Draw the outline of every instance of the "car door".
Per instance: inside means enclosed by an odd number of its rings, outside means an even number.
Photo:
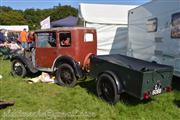
[[[36,33],[36,53],[35,53],[36,58],[35,62],[36,60],[36,67],[43,68],[51,68],[55,59],[56,59],[57,55],[57,46],[56,41],[57,43],[56,38],[56,32],[38,32],[40,33]]]

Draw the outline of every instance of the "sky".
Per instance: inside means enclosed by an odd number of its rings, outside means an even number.
[[[53,6],[57,6],[58,4],[65,5],[71,5],[73,7],[78,8],[80,2],[81,3],[93,3],[110,4],[129,4],[133,5],[131,4],[139,5],[147,2],[151,0],[0,0],[0,5],[3,6],[9,6],[14,9],[19,9],[24,10],[28,8],[40,8],[38,9],[52,8]]]

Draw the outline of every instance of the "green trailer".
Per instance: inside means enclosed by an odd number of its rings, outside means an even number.
[[[141,100],[145,99],[149,99],[152,96],[171,91],[172,89],[171,85],[173,74],[173,67],[145,61],[130,57],[117,54],[115,55],[105,55],[95,56],[91,57],[90,68],[90,75],[96,78],[96,85],[97,95],[104,100],[112,104],[116,103],[119,99],[121,93],[126,93],[135,97]]]

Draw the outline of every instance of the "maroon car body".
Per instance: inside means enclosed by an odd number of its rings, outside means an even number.
[[[81,68],[82,67],[85,59],[89,54],[96,54],[97,49],[97,45],[96,30],[92,28],[77,27],[73,27],[71,28],[57,28],[45,30],[40,30],[35,32],[36,46],[36,66],[38,67],[49,68],[53,67],[53,65],[58,58],[62,56],[68,56],[75,60],[76,62],[80,63]],[[56,45],[52,47],[38,45],[41,43],[38,41],[42,41],[40,37],[38,37],[44,33],[55,33]],[[61,40],[60,40],[62,37],[62,40],[64,36],[60,36],[64,34],[64,33],[69,34],[70,34],[69,36],[71,40],[71,44],[67,46],[62,45],[60,44]],[[91,41],[86,41],[85,38],[86,38],[85,35],[87,34],[92,34],[93,40]]]

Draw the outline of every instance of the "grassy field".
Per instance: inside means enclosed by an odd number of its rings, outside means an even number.
[[[24,79],[16,77],[12,77],[10,74],[10,62],[7,60],[0,60],[0,74],[4,76],[0,81],[0,100],[15,101],[15,105],[0,110],[0,119],[5,120],[22,120],[37,120],[46,119],[50,120],[57,119],[75,119],[84,120],[88,119],[111,120],[162,120],[180,120],[180,110],[178,98],[180,98],[180,92],[177,91],[180,85],[180,84],[176,83],[177,79],[173,82],[174,92],[162,94],[154,97],[148,101],[139,101],[132,97],[127,95],[123,95],[119,102],[116,105],[112,106],[98,99],[95,93],[95,84],[93,80],[89,79],[79,82],[77,86],[73,88],[66,88],[53,84],[40,83],[32,84],[28,84]]]

